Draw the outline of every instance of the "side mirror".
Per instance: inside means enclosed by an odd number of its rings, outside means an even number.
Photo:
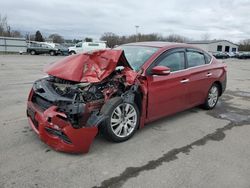
[[[154,68],[153,66],[151,73],[152,71],[152,75],[169,75],[170,73],[170,68],[165,66],[155,66]]]

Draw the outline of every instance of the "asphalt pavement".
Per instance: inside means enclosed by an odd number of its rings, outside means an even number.
[[[200,187],[239,188],[250,187],[250,66],[250,60],[229,59],[225,60],[228,66],[228,82],[227,89],[214,110],[206,111],[197,107],[157,121],[147,125],[136,133],[132,139],[119,144],[106,141],[102,136],[98,135],[93,143],[89,153],[77,155],[56,152],[39,140],[37,136],[30,128],[26,117],[26,102],[28,94],[34,80],[44,76],[42,70],[45,65],[63,57],[20,55],[0,55],[0,139],[0,187],[58,187],[62,188],[75,187],[134,187],[138,188],[165,187]]]

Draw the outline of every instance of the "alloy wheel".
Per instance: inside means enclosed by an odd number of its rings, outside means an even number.
[[[111,123],[111,129],[114,134],[119,137],[126,137],[130,135],[132,133],[136,126],[137,122],[137,114],[135,108],[131,104],[127,103],[123,103],[119,105],[114,109],[110,119]]]
[[[211,106],[211,108],[215,106],[217,102],[219,94],[218,87],[214,86],[212,86],[209,92],[208,97],[208,104],[210,108]]]

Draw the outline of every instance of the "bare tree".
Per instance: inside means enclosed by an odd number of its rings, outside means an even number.
[[[64,38],[60,35],[55,33],[56,34],[52,34],[48,37],[52,39],[54,43],[60,43],[60,44],[64,42]]]
[[[165,41],[172,42],[176,42],[183,43],[189,41],[189,39],[183,36],[175,34],[172,34],[168,36],[163,39]]]
[[[20,31],[14,30],[12,30],[10,26],[8,24],[7,16],[2,16],[0,13],[0,36],[11,37],[22,37],[22,33],[21,35]]]
[[[7,34],[8,23],[7,22],[7,16],[2,16],[0,13],[0,36],[6,36]]]
[[[105,33],[101,36],[100,40],[105,41],[107,42],[107,46],[111,48],[118,44],[119,38],[119,36],[111,32],[107,32]]]
[[[19,32],[21,31],[13,30],[12,30],[10,35],[12,36],[10,37],[16,37],[19,38],[24,36]]]
[[[250,39],[248,39],[240,41],[239,47],[239,51],[250,51]]]

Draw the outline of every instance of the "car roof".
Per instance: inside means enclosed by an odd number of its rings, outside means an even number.
[[[160,48],[175,47],[194,47],[194,46],[184,43],[167,42],[160,41],[151,41],[147,42],[143,42],[129,43],[123,45],[134,46],[142,46],[153,47]]]

